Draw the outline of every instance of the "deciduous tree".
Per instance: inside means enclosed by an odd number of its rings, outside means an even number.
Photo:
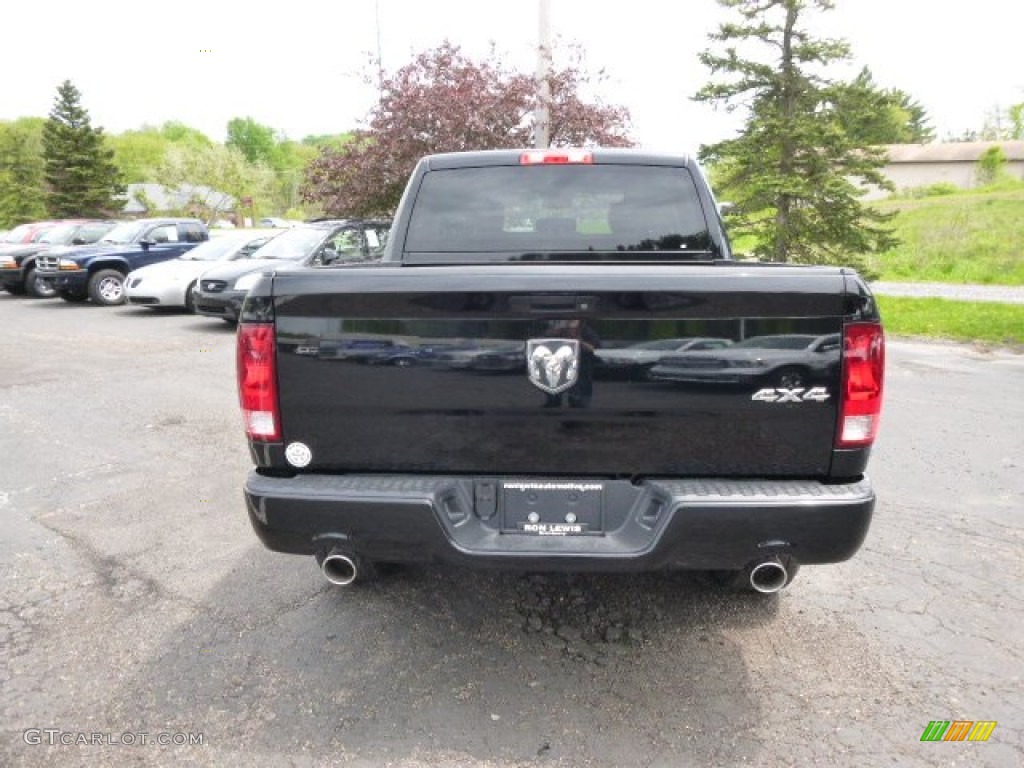
[[[985,122],[978,138],[987,141],[1024,140],[1024,103],[1018,103],[1007,108],[995,107],[986,115]]]
[[[160,128],[161,134],[169,141],[176,144],[196,148],[200,148],[213,146],[214,142],[207,136],[199,130],[178,121],[166,121]]]
[[[46,215],[45,200],[43,185],[44,167],[42,156],[42,128],[44,121],[39,118],[23,118],[12,122],[0,122],[0,228],[6,228],[30,221],[42,219]]]
[[[159,128],[145,126],[137,130],[132,130],[107,137],[107,143],[114,152],[114,160],[121,171],[122,178],[126,184],[159,182],[156,173],[163,163],[171,141],[165,137]]]
[[[345,132],[337,134],[329,134],[307,135],[301,140],[300,144],[318,150],[322,147],[329,146],[335,149],[339,149],[354,138],[352,132]]]
[[[177,189],[184,185],[209,187],[210,194],[194,196],[190,205],[194,213],[211,222],[239,204],[242,197],[252,197],[259,202],[269,200],[273,174],[269,168],[251,165],[237,148],[216,144],[204,147],[183,145],[171,147],[159,172],[161,181],[168,188]]]
[[[314,146],[289,140],[283,140],[278,143],[276,150],[275,183],[273,197],[273,210],[278,213],[296,212],[302,206],[301,188],[306,169],[319,153]]]
[[[292,141],[270,126],[264,125],[249,117],[231,119],[228,124],[226,146],[237,148],[254,168],[270,169],[274,172],[269,199],[262,201],[270,211],[276,214],[297,210],[302,203],[300,190],[307,166],[317,155],[319,146],[327,144],[338,146],[344,143],[345,136],[308,137],[301,142]]]
[[[278,138],[274,129],[259,123],[249,116],[242,118],[234,118],[228,122],[226,146],[238,148],[251,164],[261,163],[268,166],[277,167],[277,158]]]
[[[533,130],[533,112],[539,92],[533,76],[508,70],[494,56],[480,62],[467,57],[456,45],[446,42],[439,47],[417,55],[412,62],[382,79],[379,103],[370,112],[367,129],[356,132],[352,140],[340,148],[324,147],[308,169],[303,195],[307,201],[318,203],[331,215],[388,214],[395,208],[416,161],[424,155],[439,152],[529,146]],[[628,114],[625,108],[586,102],[580,92],[591,78],[575,64],[551,73],[551,143],[556,146],[577,145],[628,146],[631,142],[628,132]]]
[[[66,80],[59,88],[54,105],[44,126],[42,139],[46,187],[46,204],[49,215],[55,218],[110,216],[121,208],[120,196],[124,191],[118,168],[114,162],[113,151],[106,146],[102,128],[92,126],[88,112],[81,106],[81,94],[70,81]]]
[[[734,17],[709,36],[720,47],[699,54],[714,78],[695,95],[696,100],[747,111],[747,122],[736,137],[701,149],[703,158],[717,163],[730,199],[737,204],[740,217],[733,231],[756,236],[755,254],[770,261],[852,265],[866,271],[862,255],[889,248],[896,244],[886,217],[861,203],[859,183],[892,188],[880,171],[884,160],[880,151],[848,135],[832,99],[835,83],[826,77],[827,67],[850,57],[845,41],[813,38],[804,23],[807,13],[831,10],[832,0],[718,0]]]

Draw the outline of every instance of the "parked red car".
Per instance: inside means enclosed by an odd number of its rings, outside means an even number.
[[[45,233],[45,231],[59,223],[55,221],[41,221],[23,224],[13,228],[0,239],[0,246],[12,244],[21,244],[34,242]]]

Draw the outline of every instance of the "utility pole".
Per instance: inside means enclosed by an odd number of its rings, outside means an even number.
[[[538,85],[538,103],[534,116],[534,147],[539,148],[547,148],[550,144],[550,103],[551,97],[549,80],[552,62],[550,22],[550,0],[538,0],[539,4],[538,37],[538,53],[536,77]]]
[[[381,32],[379,0],[375,0],[375,14],[376,36],[378,80],[378,98],[381,98],[383,87],[384,72],[382,58]]]

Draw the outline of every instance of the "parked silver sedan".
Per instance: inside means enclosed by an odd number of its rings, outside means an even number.
[[[697,384],[753,384],[761,381],[763,386],[791,389],[804,388],[833,380],[838,374],[834,370],[840,363],[842,340],[840,334],[833,333],[820,336],[801,334],[768,335],[751,337],[718,350],[686,352],[667,355],[651,368],[649,376],[650,380]]]
[[[200,276],[216,263],[249,258],[254,252],[279,234],[281,230],[268,232],[264,230],[242,230],[220,234],[190,250],[178,258],[144,267],[129,273],[124,284],[128,304],[157,308],[168,307],[182,307],[193,311],[192,290]]]
[[[643,381],[648,380],[650,369],[664,357],[685,352],[702,351],[720,349],[731,345],[733,341],[723,338],[689,337],[664,339],[635,343],[628,346],[595,350],[596,364],[594,372],[595,378]]]

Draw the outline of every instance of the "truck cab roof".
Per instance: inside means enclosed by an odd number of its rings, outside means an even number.
[[[656,153],[649,150],[632,148],[554,148],[544,149],[523,148],[430,154],[419,161],[433,170],[508,165],[535,164],[624,164],[650,165],[689,166],[696,165],[695,159],[689,154]]]

